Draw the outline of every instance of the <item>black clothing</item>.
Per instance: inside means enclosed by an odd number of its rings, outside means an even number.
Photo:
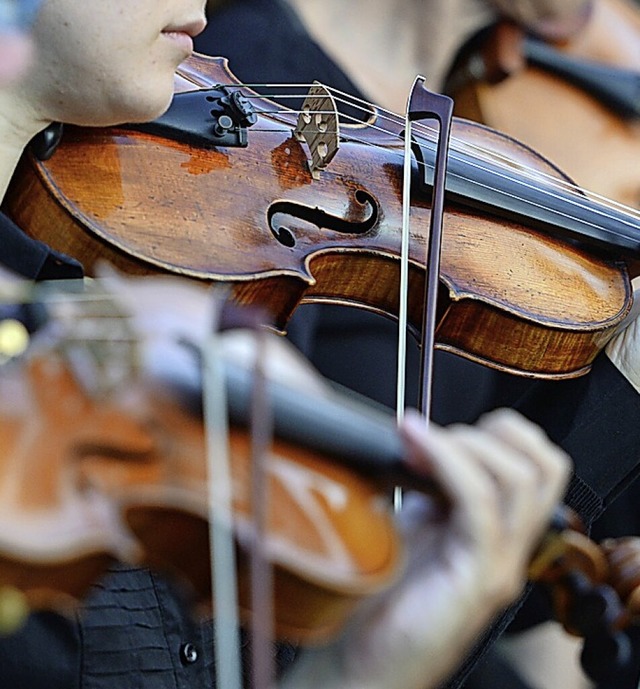
[[[25,278],[35,280],[70,279],[78,279],[83,277],[83,269],[79,262],[74,259],[52,249],[43,243],[28,237],[8,218],[0,213],[0,265],[4,265],[9,270]]]

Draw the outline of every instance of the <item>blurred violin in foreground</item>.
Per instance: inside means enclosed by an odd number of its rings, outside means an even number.
[[[157,342],[132,328],[120,306],[105,291],[65,293],[55,284],[37,296],[47,315],[24,355],[0,367],[0,439],[3,449],[0,465],[0,585],[23,592],[31,606],[61,609],[78,600],[114,559],[165,571],[188,588],[196,610],[210,612],[211,584],[210,507],[221,495],[208,491],[205,429],[202,418],[202,376],[198,353],[187,341]],[[447,498],[430,478],[412,473],[403,460],[404,450],[390,415],[338,393],[320,381],[306,383],[306,391],[270,380],[265,395],[273,416],[274,437],[265,461],[267,506],[263,547],[274,572],[274,611],[277,636],[303,643],[318,643],[336,633],[358,601],[391,585],[402,572],[404,558],[389,499],[389,486],[398,485],[427,492],[446,511]],[[570,631],[593,639],[595,631],[613,642],[615,658],[625,655],[622,630],[637,614],[637,581],[612,564],[613,545],[604,551],[584,536],[573,519],[560,510],[530,566],[530,578],[550,585],[558,616]],[[232,524],[239,565],[237,574],[242,618],[246,623],[251,613],[250,553],[255,539],[251,441],[247,426],[254,382],[252,369],[230,360],[224,366],[227,381],[233,515],[217,515]],[[242,336],[229,344],[230,351],[242,350]],[[625,608],[615,590],[630,601]],[[132,280],[126,288],[135,292],[138,285]],[[158,296],[157,284],[148,286]]]

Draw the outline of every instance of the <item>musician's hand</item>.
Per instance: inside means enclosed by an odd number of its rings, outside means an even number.
[[[437,686],[452,671],[492,617],[519,595],[526,577],[526,567],[534,547],[566,485],[570,464],[566,454],[549,442],[542,432],[514,412],[501,410],[484,417],[475,427],[453,426],[448,429],[430,428],[427,432],[421,420],[409,415],[403,425],[410,463],[436,478],[451,502],[446,514],[433,502],[416,495],[407,495],[400,522],[407,536],[408,567],[402,579],[383,596],[366,602],[352,619],[343,635],[329,646],[304,653],[285,680],[285,687],[420,689]]]
[[[172,276],[132,277],[121,274],[107,264],[102,264],[96,272],[132,318],[133,326],[140,341],[146,372],[166,372],[169,366],[174,375],[181,375],[186,380],[199,380],[199,359],[185,343],[200,351],[206,346],[216,329],[216,298],[212,289],[202,283]],[[234,328],[220,333],[217,344],[221,357],[249,370],[255,365],[257,353],[261,353],[266,377],[321,396],[326,390],[326,382],[293,345],[284,338],[269,331],[259,331],[246,328]]]

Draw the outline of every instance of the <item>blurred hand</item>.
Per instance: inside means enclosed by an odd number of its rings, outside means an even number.
[[[362,688],[373,689],[424,689],[438,685],[452,672],[484,627],[519,594],[526,579],[526,569],[533,550],[565,488],[570,468],[570,459],[547,439],[543,432],[513,411],[501,410],[483,417],[477,425],[426,429],[422,420],[408,414],[402,428],[411,465],[436,478],[452,504],[446,514],[432,501],[417,495],[407,495],[399,521],[407,540],[408,566],[402,579],[382,596],[366,602],[349,624],[343,635],[329,646],[305,652],[285,680],[284,687]]]
[[[32,47],[29,31],[31,24],[36,16],[41,0],[0,0],[0,86],[10,83],[18,78],[27,68],[31,59]]]
[[[98,277],[131,316],[134,328],[139,337],[146,369],[150,373],[166,369],[170,360],[173,373],[183,375],[185,380],[199,380],[200,372],[197,358],[181,344],[187,342],[202,350],[216,328],[216,290],[201,282],[170,276],[131,277],[118,273],[110,265],[104,264],[98,268]],[[224,359],[249,370],[254,366],[259,352],[262,357],[266,376],[273,380],[320,395],[328,391],[325,381],[295,347],[283,337],[272,332],[263,330],[258,338],[257,331],[244,328],[234,328],[220,333],[218,344],[220,354]]]

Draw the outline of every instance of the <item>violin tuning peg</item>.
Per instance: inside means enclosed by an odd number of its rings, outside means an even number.
[[[609,563],[609,583],[618,593],[630,615],[636,616],[640,614],[640,538],[630,536],[616,539],[608,539],[602,542],[601,546]]]
[[[629,665],[632,655],[631,643],[627,635],[622,632],[602,631],[585,638],[581,654],[580,661],[583,669],[589,678],[595,682],[610,681],[617,675],[625,672]]]

